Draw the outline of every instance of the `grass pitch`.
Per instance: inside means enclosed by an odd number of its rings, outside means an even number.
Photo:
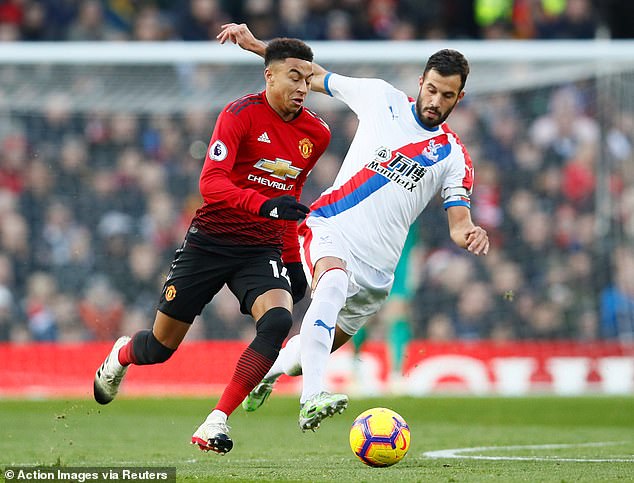
[[[259,410],[246,415],[240,407],[230,419],[234,449],[224,457],[201,452],[189,443],[191,435],[215,402],[203,399],[119,399],[106,407],[89,400],[25,401],[0,400],[0,467],[12,465],[32,465],[157,467],[176,466],[177,481],[307,481],[368,482],[372,481],[439,482],[603,482],[634,481],[634,398],[600,397],[568,398],[541,397],[529,398],[484,398],[456,397],[353,399],[347,411],[325,421],[317,432],[302,433],[297,426],[298,403],[296,398],[273,397]],[[353,419],[362,411],[375,406],[389,407],[400,413],[411,426],[412,443],[408,455],[397,465],[387,468],[368,468],[355,458],[348,445],[348,430]],[[455,450],[432,456],[428,453],[441,450]]]

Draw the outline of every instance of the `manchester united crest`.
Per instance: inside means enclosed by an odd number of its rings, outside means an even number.
[[[174,285],[170,285],[166,288],[165,293],[165,300],[169,302],[173,300],[176,296],[176,289]]]
[[[303,138],[303,139],[299,141],[299,150],[302,156],[306,159],[310,157],[312,153],[314,144],[307,138]]]

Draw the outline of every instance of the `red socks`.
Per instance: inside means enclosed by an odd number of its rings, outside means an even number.
[[[126,366],[131,364],[135,362],[133,358],[133,340],[131,339],[128,343],[121,348],[118,353],[118,360],[121,365]]]
[[[218,403],[215,408],[223,412],[229,416],[235,410],[254,387],[259,384],[273,364],[274,360],[269,359],[254,350],[248,346],[241,356],[236,366],[235,371],[230,382],[225,389]]]

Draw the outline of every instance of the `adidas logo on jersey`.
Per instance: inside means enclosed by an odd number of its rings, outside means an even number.
[[[260,142],[269,143],[271,143],[270,139],[268,136],[268,135],[266,131],[259,136],[257,140]]]
[[[279,217],[278,212],[277,206],[270,211],[269,216],[272,218],[277,218]]]

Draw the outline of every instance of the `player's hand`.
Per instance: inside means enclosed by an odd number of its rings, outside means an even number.
[[[489,248],[489,240],[487,232],[479,226],[474,226],[471,230],[467,232],[466,246],[467,250],[476,255],[487,255]]]
[[[287,271],[291,282],[291,292],[294,305],[304,298],[308,284],[303,267],[302,262],[295,262],[286,264]]]
[[[284,195],[279,197],[273,198],[266,201],[262,204],[259,210],[260,216],[276,219],[297,221],[305,218],[310,211],[308,207],[300,203],[291,195]]]
[[[259,40],[252,34],[246,24],[229,23],[221,26],[222,30],[217,36],[217,38],[222,45],[228,40],[245,50],[253,52],[263,57],[267,44]]]

